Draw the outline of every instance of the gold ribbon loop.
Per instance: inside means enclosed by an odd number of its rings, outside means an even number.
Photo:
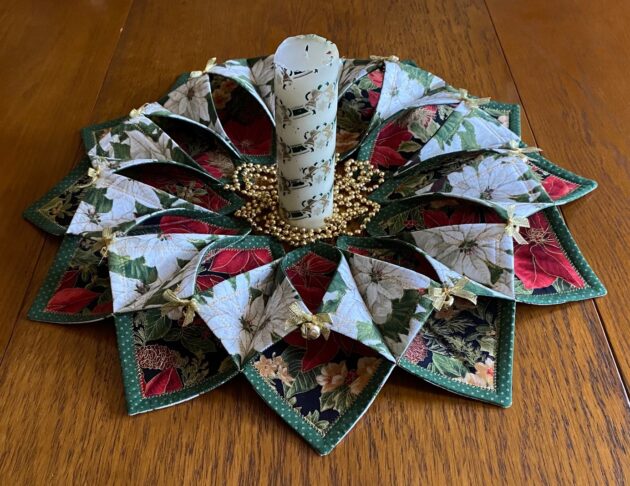
[[[146,107],[150,103],[146,103],[141,106],[142,107],[132,109],[129,114],[129,118],[133,118],[144,115],[144,112]]]
[[[290,305],[289,309],[293,315],[287,322],[287,328],[299,327],[303,338],[309,340],[314,340],[322,336],[327,340],[330,335],[332,322],[329,313],[323,313],[313,314],[303,311],[298,302],[294,302]]]
[[[488,97],[484,98],[476,98],[470,97],[466,89],[459,89],[458,91],[461,101],[465,103],[469,108],[475,108],[481,105],[489,103],[492,99]]]
[[[454,286],[432,287],[428,288],[428,297],[432,302],[434,308],[439,311],[445,308],[450,308],[454,302],[454,297],[459,297],[467,300],[474,304],[477,304],[477,295],[464,289],[469,280],[465,277],[463,277],[456,282]]]
[[[100,239],[101,248],[100,248],[99,252],[104,259],[108,256],[108,251],[109,246],[114,241],[116,236],[112,229],[108,227],[103,229],[101,238]]]
[[[163,316],[174,310],[182,309],[184,318],[182,323],[182,327],[185,327],[192,323],[198,310],[198,305],[196,301],[192,299],[183,299],[177,296],[177,295],[173,290],[169,289],[163,292],[163,297],[167,302],[162,305],[161,312]]]
[[[398,56],[392,55],[388,56],[384,56],[370,55],[369,58],[370,60],[375,62],[382,61],[399,62],[400,60]]]
[[[513,205],[507,208],[508,215],[506,227],[506,233],[514,239],[518,244],[526,245],[527,241],[520,233],[520,228],[529,228],[530,224],[529,220],[525,217],[515,216],[515,206]]]
[[[505,145],[504,149],[508,155],[519,157],[524,159],[533,160],[528,154],[537,153],[543,152],[540,148],[536,147],[520,147],[518,142],[515,140],[511,140]]]
[[[216,57],[213,57],[208,60],[203,71],[198,71],[200,70],[192,71],[189,76],[190,78],[194,78],[202,76],[204,74],[208,73],[212,67],[216,65]]]

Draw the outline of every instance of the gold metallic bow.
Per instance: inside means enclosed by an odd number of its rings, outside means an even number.
[[[78,186],[77,187],[82,189],[93,185],[99,177],[101,173],[101,168],[102,167],[98,166],[96,168],[90,167],[87,172],[87,176],[91,179],[86,183]]]
[[[527,241],[520,233],[520,228],[529,228],[530,224],[529,220],[525,217],[515,216],[515,205],[510,205],[507,210],[507,215],[508,213],[506,228],[506,233],[514,239],[518,243],[523,245],[527,245]]]
[[[486,98],[476,98],[470,97],[466,89],[460,89],[458,90],[461,101],[465,103],[469,108],[473,108],[478,107],[481,105],[489,103],[492,99],[488,97]]]
[[[518,142],[514,140],[510,140],[507,145],[505,149],[508,155],[516,156],[525,159],[533,160],[528,154],[534,153],[538,153],[542,151],[540,148],[534,147],[520,147]]]
[[[181,326],[185,327],[192,323],[198,310],[198,305],[196,301],[192,299],[183,299],[177,296],[177,295],[173,290],[169,289],[163,292],[163,297],[167,302],[162,305],[161,312],[163,316],[174,310],[182,308],[184,319]]]
[[[467,278],[463,277],[456,282],[454,286],[432,287],[428,288],[428,297],[432,302],[434,308],[439,311],[444,308],[449,308],[453,305],[455,296],[468,300],[474,304],[477,302],[477,295],[472,292],[464,290],[465,285],[470,281]]]
[[[104,259],[108,256],[108,248],[110,244],[114,241],[116,234],[108,227],[103,229],[101,238],[100,239],[101,248],[100,248],[99,252]]]
[[[369,57],[371,61],[378,62],[378,61],[382,61],[399,62],[400,60],[398,56],[392,55],[388,56],[384,56],[370,55]]]
[[[195,78],[203,75],[204,74],[208,73],[213,66],[216,65],[216,57],[213,57],[208,60],[205,67],[203,71],[192,71],[189,76],[191,78]]]
[[[143,115],[146,107],[148,104],[147,102],[140,107],[136,109],[135,108],[130,111],[129,116],[129,117],[134,118]]]
[[[293,302],[290,306],[289,309],[293,315],[287,322],[287,328],[299,327],[303,338],[309,340],[314,340],[322,336],[326,339],[328,339],[332,322],[329,314],[327,313],[312,314],[303,310],[297,302]]]

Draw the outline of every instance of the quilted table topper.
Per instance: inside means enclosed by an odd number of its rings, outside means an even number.
[[[396,366],[408,372],[410,383],[423,380],[460,395],[505,407],[511,404],[515,303],[554,304],[602,296],[605,290],[582,256],[558,208],[594,190],[596,183],[562,169],[520,140],[519,106],[476,98],[409,62],[392,58],[345,59],[339,81],[337,145],[341,163],[351,157],[385,171],[384,181],[369,197],[381,207],[362,233],[291,249],[270,235],[256,234],[248,224],[232,214],[247,201],[228,186],[236,169],[244,163],[275,165],[273,56],[208,63],[205,70],[182,74],[163,98],[131,111],[129,116],[83,129],[86,158],[62,181],[26,211],[24,216],[44,231],[64,237],[58,255],[29,312],[31,319],[56,323],[115,322],[129,414],[136,414],[176,404],[207,392],[242,373],[266,403],[321,454],[328,454],[366,411]]]

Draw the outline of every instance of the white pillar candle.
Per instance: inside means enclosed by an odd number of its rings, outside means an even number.
[[[306,228],[321,228],[333,211],[333,198],[338,80],[341,64],[336,44],[316,35],[302,35],[286,39],[279,46],[274,56],[275,70],[274,82],[278,187],[280,216],[291,225]]]

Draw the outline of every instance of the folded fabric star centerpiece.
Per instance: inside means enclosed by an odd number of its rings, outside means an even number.
[[[344,221],[334,238],[323,232],[315,243],[291,249],[283,232],[267,233],[234,214],[254,214],[251,195],[234,190],[243,168],[267,167],[259,174],[276,177],[274,56],[209,63],[204,70],[182,74],[164,98],[131,111],[131,115],[82,130],[87,157],[61,182],[26,211],[25,217],[43,230],[64,237],[59,253],[30,311],[31,319],[56,323],[115,322],[129,414],[135,414],[173,405],[210,391],[242,372],[264,401],[321,454],[328,454],[366,411],[395,367],[459,395],[506,407],[511,405],[515,303],[554,304],[602,296],[606,290],[582,257],[557,208],[593,190],[597,184],[557,166],[520,140],[519,106],[475,98],[408,61],[375,56],[368,60],[344,59],[338,82],[336,133],[337,171],[370,179],[369,167],[378,175],[364,196],[372,213],[362,220]],[[347,208],[348,219],[364,213],[355,200]],[[352,185],[334,186],[340,193]],[[317,97],[331,94],[321,87]],[[309,99],[306,108],[319,106]]]

